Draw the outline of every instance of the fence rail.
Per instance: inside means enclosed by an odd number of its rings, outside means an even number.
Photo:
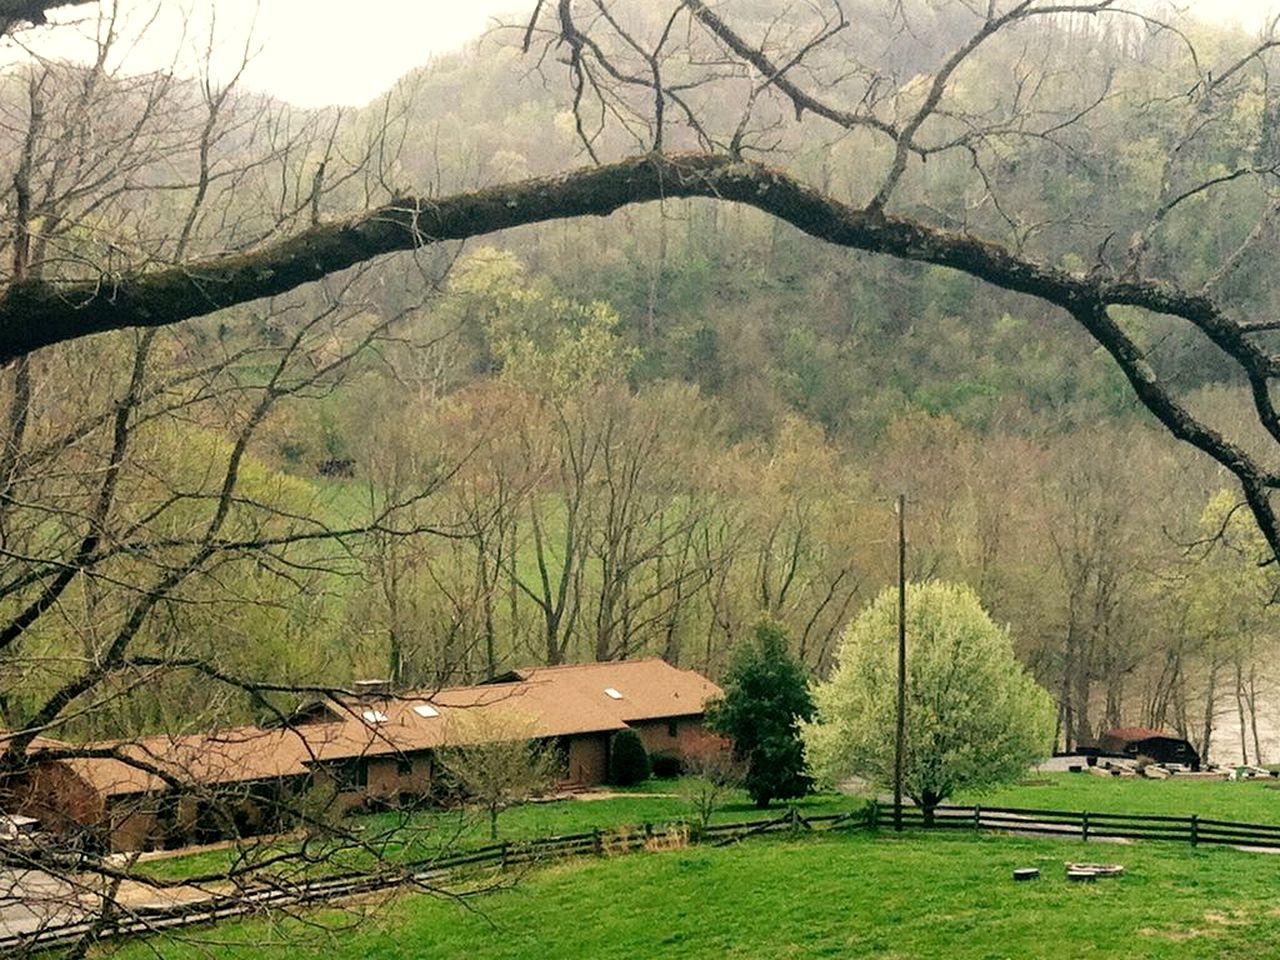
[[[1009,807],[959,806],[944,805],[935,808],[930,822],[921,808],[903,807],[902,818],[905,826],[932,829],[982,829],[1092,839],[1134,839],[1183,841],[1192,845],[1217,844],[1259,848],[1280,848],[1280,825],[1250,823],[1202,818],[1196,815],[1187,816],[1151,815],[1080,811],[1067,811]],[[892,826],[895,820],[892,807],[880,806],[876,811],[877,826]]]

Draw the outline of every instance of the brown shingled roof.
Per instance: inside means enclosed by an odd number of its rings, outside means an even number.
[[[245,727],[213,733],[147,737],[90,746],[115,748],[140,762],[164,770],[180,781],[204,785],[273,779],[304,774],[314,765],[368,756],[415,752],[445,746],[467,736],[477,709],[501,723],[507,719],[525,735],[539,738],[616,731],[635,721],[702,714],[707,702],[722,695],[720,688],[693,671],[681,670],[657,659],[524,669],[512,681],[405,694],[389,698],[335,701],[330,705],[341,719],[278,729]],[[103,796],[149,792],[166,789],[164,779],[147,770],[113,758],[77,758],[63,761]],[[436,716],[423,716],[414,709],[430,705]],[[613,689],[620,697],[609,696],[605,689]]]
[[[659,658],[605,663],[579,664],[537,668],[518,671],[529,683],[551,682],[558,691],[571,691],[585,702],[599,704],[625,722],[630,722],[702,713],[707,702],[724,696],[721,688],[694,671],[677,669]],[[616,700],[604,693],[606,688],[615,689],[623,698]]]

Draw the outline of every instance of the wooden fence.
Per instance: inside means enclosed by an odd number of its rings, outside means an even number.
[[[903,807],[903,826],[936,829],[981,829],[1078,838],[1083,840],[1116,838],[1121,839],[1169,840],[1201,844],[1220,844],[1258,848],[1280,848],[1280,826],[1203,818],[1193,815],[1188,817],[1048,810],[1027,808],[940,806],[935,809],[933,824],[926,824],[922,810],[914,807]],[[892,827],[894,823],[893,807],[879,806],[876,812],[876,824],[881,827]]]
[[[70,921],[50,922],[35,930],[0,937],[0,956],[72,946],[88,936],[95,940],[146,934],[262,913],[270,909],[316,904],[404,886],[441,887],[491,872],[499,873],[524,866],[576,857],[620,855],[650,849],[669,849],[695,843],[723,845],[755,835],[781,831],[832,829],[870,826],[874,815],[867,806],[843,813],[806,816],[793,807],[783,816],[704,826],[681,821],[657,825],[648,823],[612,831],[599,830],[521,841],[507,841],[461,850],[449,856],[395,865],[376,873],[351,873],[330,875],[296,883],[278,882],[252,889],[162,905],[129,907],[114,904],[110,916],[88,910]]]

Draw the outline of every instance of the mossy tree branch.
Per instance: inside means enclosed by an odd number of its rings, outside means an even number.
[[[1089,331],[1119,364],[1142,403],[1176,436],[1207,453],[1237,476],[1274,551],[1280,556],[1280,526],[1269,504],[1268,490],[1280,486],[1280,478],[1264,469],[1242,448],[1195,418],[1164,386],[1141,348],[1108,313],[1109,306],[1128,305],[1182,318],[1198,328],[1238,363],[1251,383],[1260,420],[1280,442],[1280,418],[1270,404],[1267,388],[1278,362],[1249,339],[1247,330],[1207,295],[1183,290],[1167,281],[1063,270],[971,235],[844,204],[773,168],[716,154],[650,155],[432,200],[408,198],[344,220],[320,224],[283,241],[250,252],[89,282],[67,283],[27,280],[12,284],[0,298],[0,362],[9,362],[36,349],[88,334],[132,327],[158,327],[289,290],[371,259],[444,241],[470,238],[518,226],[589,215],[606,216],[624,206],[667,199],[699,197],[751,205],[829,243],[903,259],[953,268],[1002,288],[1038,298],[1064,310]]]

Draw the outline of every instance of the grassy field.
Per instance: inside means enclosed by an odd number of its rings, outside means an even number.
[[[1274,891],[1280,864],[1274,857],[1222,849],[1196,850],[1173,844],[1104,845],[988,836],[853,832],[746,841],[730,848],[703,847],[570,863],[535,871],[512,888],[471,898],[465,906],[446,898],[415,894],[354,912],[329,911],[306,918],[233,924],[195,933],[196,942],[159,937],[124,948],[124,957],[396,960],[413,957],[519,960],[526,958],[790,958],[947,958],[955,960],[1018,958],[1272,958],[1280,919]],[[1063,875],[1064,860],[1101,858],[1125,864],[1126,876],[1089,885],[1068,884]],[[1024,885],[1011,881],[1012,868],[1040,866],[1044,878]]]
[[[1117,813],[1180,815],[1280,824],[1280,790],[1267,789],[1277,781],[1145,780],[1138,778],[1106,778],[1077,774],[1051,774],[981,794],[960,794],[951,803]],[[517,840],[691,818],[692,809],[678,781],[652,781],[604,799],[581,799],[518,806],[501,814],[500,839]],[[366,841],[380,848],[386,857],[400,862],[424,860],[445,850],[489,843],[486,818],[471,810],[360,815],[348,822]],[[170,880],[224,871],[235,858],[245,856],[245,850],[220,849],[147,861],[139,865],[141,873]],[[803,813],[843,812],[856,805],[857,799],[827,792],[804,798],[796,803]],[[741,790],[730,794],[713,819],[720,822],[761,816]],[[373,862],[372,853],[344,853],[312,871],[364,868]],[[249,843],[250,856],[261,858],[280,850],[280,845]]]
[[[1062,773],[1031,777],[1025,783],[976,794],[961,794],[950,802],[967,805],[977,803],[993,806],[1031,807],[1058,810],[1187,816],[1197,814],[1203,817],[1261,823],[1280,824],[1280,788],[1280,780],[1229,781],[1198,779],[1147,780],[1140,778],[1105,778],[1092,775]]]

